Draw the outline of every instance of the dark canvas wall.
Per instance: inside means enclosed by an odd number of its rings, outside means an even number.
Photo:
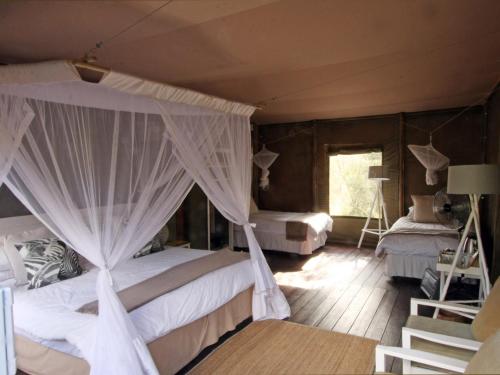
[[[311,124],[278,125],[265,129],[259,126],[259,135],[260,145],[265,144],[273,151],[279,153],[279,156],[271,167],[271,183],[268,191],[258,190],[258,200],[261,207],[281,211],[285,210],[299,212],[305,212],[310,211],[313,204],[313,192],[311,188],[313,179],[313,138]],[[285,141],[275,142],[288,136]]]
[[[406,148],[407,144],[428,144],[430,135],[424,130],[430,130],[457,114],[460,109],[450,110],[341,120],[317,121],[296,124],[262,125],[258,127],[258,137],[261,143],[268,143],[268,148],[280,154],[278,160],[271,168],[271,186],[268,192],[259,191],[258,200],[259,206],[264,209],[296,211],[328,211],[328,154],[331,147],[353,146],[358,147],[380,145],[383,149],[383,162],[392,180],[384,184],[384,191],[390,222],[394,222],[411,204],[410,194],[432,194],[446,185],[446,172],[440,173],[440,183],[435,186],[426,186],[425,181],[425,169]],[[470,110],[434,134],[433,143],[436,148],[451,159],[451,164],[481,163],[484,159],[484,133],[486,129],[486,120],[481,106]],[[334,218],[334,229],[328,240],[348,243],[356,243],[365,220],[361,218]],[[373,246],[376,242],[373,237],[365,243]],[[272,142],[281,138],[279,142]]]
[[[16,216],[29,215],[30,213],[24,206],[10,191],[4,184],[0,188],[0,218],[3,218]]]
[[[492,278],[495,279],[500,275],[500,196],[488,196],[481,208],[485,214],[486,220],[483,220],[483,233],[486,233],[487,248],[493,249],[493,258],[491,264],[491,270]],[[487,140],[485,149],[486,155],[486,162],[500,165],[500,148],[499,144],[500,140],[500,94],[498,91],[490,99],[487,106],[488,124],[486,135]]]
[[[434,133],[432,142],[435,148],[448,157],[451,165],[484,163],[484,133],[486,129],[486,118],[482,107],[478,107],[468,111],[455,120],[446,125],[440,130]],[[412,204],[410,194],[432,194],[439,189],[446,188],[447,170],[439,172],[439,181],[437,185],[429,186],[425,184],[425,170],[407,147],[404,147],[405,179],[404,185],[405,208]],[[430,130],[434,129],[458,113],[455,109],[451,111],[439,111],[408,114],[404,115],[405,127],[405,144],[429,144],[429,134],[418,129]]]

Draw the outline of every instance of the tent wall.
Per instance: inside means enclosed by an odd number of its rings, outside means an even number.
[[[349,119],[312,121],[301,123],[258,126],[258,136],[260,143],[266,143],[269,149],[281,155],[270,168],[271,174],[270,190],[266,191],[258,190],[258,206],[263,209],[294,211],[328,210],[328,165],[327,160],[328,150],[348,145],[362,148],[377,145],[383,147],[384,163],[389,172],[391,181],[384,183],[384,193],[387,205],[388,215],[391,222],[405,212],[411,203],[410,194],[431,194],[446,185],[446,172],[441,172],[439,185],[428,187],[425,183],[425,169],[413,156],[407,148],[407,144],[426,144],[429,140],[428,134],[411,127],[416,126],[426,129],[431,129],[457,113],[458,109],[437,111],[412,113]],[[471,163],[482,163],[484,156],[481,140],[486,123],[482,106],[471,110],[435,134],[433,141],[435,147],[449,157],[452,164]],[[334,229],[328,241],[356,244],[365,218],[335,218]],[[375,245],[375,239],[370,236],[365,243]],[[283,137],[288,137],[278,142],[272,142]]]
[[[0,218],[14,217],[15,216],[31,215],[31,212],[15,197],[5,185],[0,186]]]
[[[488,196],[483,208],[487,219],[483,221],[484,228],[483,233],[486,233],[490,242],[487,244],[487,248],[493,248],[493,259],[491,269],[493,279],[496,279],[500,274],[500,196]],[[487,139],[486,146],[486,162],[500,164],[500,93],[497,91],[489,100],[487,109],[488,121],[488,125],[486,135]]]

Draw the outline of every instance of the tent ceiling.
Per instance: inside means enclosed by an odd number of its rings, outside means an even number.
[[[348,117],[462,106],[472,103],[488,92],[500,75],[500,0],[427,0],[404,2],[397,0],[375,1],[291,0],[174,0],[150,18],[108,43],[96,52],[99,64],[116,70],[157,81],[162,81],[230,99],[253,104],[262,103],[264,109],[255,113],[254,118],[258,123],[286,122],[324,118]],[[97,42],[115,34],[165,2],[162,1],[41,2],[0,2],[0,62],[29,62],[65,58],[79,58]]]

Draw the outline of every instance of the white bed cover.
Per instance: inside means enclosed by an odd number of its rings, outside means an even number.
[[[97,273],[95,268],[81,276],[37,289],[27,290],[25,286],[14,289],[14,323],[16,332],[44,345],[79,357],[87,357],[86,352],[92,344],[96,316],[89,314],[83,314],[75,312],[80,306],[96,299],[95,289]],[[246,260],[214,271],[160,297],[130,313],[132,320],[147,344],[177,328],[188,324],[208,314],[229,301],[239,293],[253,285],[254,277],[250,260]],[[169,248],[163,251],[136,259],[132,259],[118,266],[113,272],[114,284],[117,290],[121,290],[153,276],[178,264],[210,254],[207,250],[191,250],[183,248]]]
[[[259,210],[258,212],[250,214],[249,221],[256,224],[255,231],[280,234],[286,233],[286,222],[291,221],[301,222],[308,224],[308,236],[316,236],[322,232],[332,230],[333,219],[325,213],[308,213],[286,212],[275,211]]]
[[[376,255],[379,256],[384,252],[389,254],[408,255],[416,255],[437,257],[440,251],[447,248],[456,249],[459,241],[458,232],[443,225],[436,223],[422,223],[416,222],[405,216],[398,219],[393,225],[387,233],[379,242],[376,249]],[[411,233],[398,233],[398,231],[413,231],[420,232],[423,234]],[[450,234],[445,236],[443,233]]]

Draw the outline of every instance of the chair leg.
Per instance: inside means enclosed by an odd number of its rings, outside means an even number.
[[[411,337],[409,333],[404,330],[402,330],[402,347],[405,348],[411,349]],[[402,362],[402,370],[403,374],[412,374],[412,369],[411,362],[412,361],[403,359]]]
[[[384,351],[381,347],[377,346],[375,351],[376,367],[375,369],[376,373],[384,373],[386,370],[386,356]]]

